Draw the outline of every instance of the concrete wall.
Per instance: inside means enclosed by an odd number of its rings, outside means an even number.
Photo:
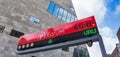
[[[72,57],[73,52],[73,48],[71,46],[70,51],[71,52],[67,52],[63,51],[60,49],[48,51],[36,53],[24,55],[18,55],[14,52],[16,51],[18,38],[14,37],[9,35],[12,29],[14,29],[18,31],[22,32],[26,34],[37,31],[50,27],[65,23],[66,23],[66,22],[48,13],[47,10],[49,3],[51,0],[0,0],[0,25],[5,26],[5,28],[3,32],[4,33],[0,33],[0,57],[29,57],[33,56],[40,57]],[[61,6],[69,12],[70,12],[75,15],[75,13],[70,11],[68,8],[69,4],[71,4],[71,1],[69,0],[52,0],[53,1]],[[36,17],[40,19],[40,23],[38,24],[33,23],[29,21],[29,17],[32,16]]]

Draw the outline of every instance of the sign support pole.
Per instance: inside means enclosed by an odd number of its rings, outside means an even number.
[[[103,43],[102,37],[100,35],[99,39],[99,43],[102,55],[102,57],[107,57],[107,55],[104,44]]]

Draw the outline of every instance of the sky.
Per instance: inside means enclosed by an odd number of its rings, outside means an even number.
[[[111,54],[114,49],[115,48],[117,43],[119,43],[118,39],[117,38],[116,34],[120,26],[120,0],[72,0],[73,5],[77,16],[79,20],[80,19],[85,18],[91,16],[95,16],[96,21],[98,26],[99,32],[102,37],[105,47],[107,54]],[[88,52],[89,50],[90,57],[102,57],[100,49],[99,44],[98,42],[94,42],[92,47],[88,47]]]

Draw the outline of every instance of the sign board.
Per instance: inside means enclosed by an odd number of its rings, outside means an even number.
[[[79,45],[81,43],[85,43],[80,39],[84,39],[91,38],[91,37],[96,35],[100,33],[98,33],[97,25],[95,21],[94,16],[93,16],[86,18],[72,22],[65,24],[57,26],[43,30],[36,32],[30,34],[24,35],[19,38],[17,50],[17,54],[23,54],[37,52],[41,51],[54,49],[59,48],[71,46],[75,45]]]

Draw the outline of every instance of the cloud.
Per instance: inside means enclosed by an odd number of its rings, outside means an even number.
[[[117,37],[113,34],[113,30],[111,28],[106,26],[106,27],[101,28],[100,30],[100,34],[101,34],[104,41],[105,47],[108,54],[111,54],[115,47],[118,42],[118,41]]]
[[[99,26],[99,31],[101,36],[102,36],[106,51],[107,51],[107,54],[111,54],[114,49],[116,45],[117,42],[118,44],[118,40],[115,34],[113,33],[114,31],[109,27],[104,24],[101,23],[105,20],[102,20],[105,18],[105,14],[109,14],[106,12],[108,11],[107,8],[104,3],[106,1],[104,0],[91,0],[93,1],[89,0],[72,0],[72,2],[76,12],[76,14],[78,18],[79,19],[87,17],[94,15],[97,21],[97,23]],[[102,57],[101,51],[100,50],[99,43],[98,42],[94,42],[92,47],[88,47],[88,52],[89,50],[90,57]],[[115,14],[119,15],[120,13],[120,5],[116,7],[116,13]],[[100,27],[101,26],[103,27]]]
[[[105,47],[107,54],[111,54],[115,47],[118,42],[118,39],[117,38],[113,33],[112,29],[106,26],[102,28],[100,28],[100,34],[102,37]],[[90,56],[91,57],[102,57],[102,55],[100,49],[98,41],[97,43],[94,43],[92,47],[88,47],[89,52]]]
[[[117,5],[116,9],[115,14],[116,15],[120,14],[120,5]]]
[[[106,7],[104,5],[104,0],[91,0],[93,1],[89,0],[72,0],[74,8],[75,8],[76,14],[78,18],[79,19],[83,18],[94,15],[98,23],[101,23],[103,21],[106,10]]]

